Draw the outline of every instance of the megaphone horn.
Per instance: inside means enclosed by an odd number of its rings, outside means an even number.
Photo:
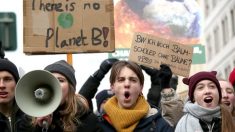
[[[15,95],[16,102],[19,107],[22,111],[28,115],[35,117],[40,117],[48,115],[52,113],[59,105],[61,101],[62,97],[62,92],[60,84],[57,78],[54,77],[50,72],[43,70],[36,70],[29,72],[22,77],[21,78],[18,82],[16,86]]]

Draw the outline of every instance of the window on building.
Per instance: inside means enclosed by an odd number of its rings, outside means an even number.
[[[216,26],[213,32],[214,34],[214,46],[216,54],[218,51],[219,53],[219,46],[220,48],[219,44],[220,46],[219,41],[219,30],[218,26]]]
[[[232,31],[232,35],[235,36],[235,16],[234,11],[235,9],[231,9],[230,13],[231,17],[231,23]]]
[[[228,28],[228,20],[227,15],[222,21],[222,29],[223,33],[222,31],[223,35],[223,45],[226,45],[228,41],[229,36],[228,33],[229,35],[228,31],[229,33]]]
[[[217,75],[215,75],[219,78],[223,78],[223,76],[221,70],[217,70]]]
[[[1,42],[5,50],[16,50],[17,43],[16,32],[16,15],[14,13],[0,12],[0,44]]]
[[[204,6],[205,10],[205,16],[206,18],[209,14],[210,7],[209,4],[209,0],[205,0],[204,3],[205,1],[205,8]]]
[[[209,35],[206,39],[206,44],[207,42],[206,46],[207,44],[207,61],[209,62],[211,59],[213,54],[212,49],[211,42],[211,38]]]
[[[229,64],[225,69],[225,77],[228,78],[230,74],[231,70],[231,66]]]
[[[215,8],[217,3],[217,0],[212,0],[212,7]],[[208,1],[209,0],[207,0],[207,1]]]
[[[235,69],[235,58],[233,61],[233,66]]]

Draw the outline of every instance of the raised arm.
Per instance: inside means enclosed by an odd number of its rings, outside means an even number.
[[[91,75],[83,85],[80,90],[79,93],[80,94],[86,98],[89,104],[90,109],[93,110],[92,99],[95,95],[98,90],[98,88],[100,84],[101,81],[111,68],[114,62],[115,63],[119,59],[111,58],[109,59],[107,59],[102,62],[98,70],[92,75]]]

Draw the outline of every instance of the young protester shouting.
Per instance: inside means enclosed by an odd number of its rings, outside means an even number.
[[[111,70],[110,81],[111,88],[115,96],[112,97],[104,104],[103,109],[105,113],[102,117],[101,125],[104,131],[110,131],[108,132],[116,131],[129,132],[134,131],[149,132],[147,131],[166,132],[174,132],[173,128],[169,125],[161,115],[157,108],[151,108],[149,104],[142,94],[144,83],[144,76],[141,67],[135,63],[130,61],[119,61],[114,63]]]
[[[189,86],[188,97],[189,95],[189,101],[185,103],[184,110],[185,114],[184,115],[177,124],[175,132],[194,132],[196,131],[199,132],[207,131],[216,132],[231,132],[235,130],[234,123],[231,114],[226,107],[227,106],[222,105],[221,102],[222,97],[221,88],[219,82],[216,77],[216,73],[215,71],[209,72],[204,71],[196,73],[189,78],[185,78],[183,79],[183,83]]]

